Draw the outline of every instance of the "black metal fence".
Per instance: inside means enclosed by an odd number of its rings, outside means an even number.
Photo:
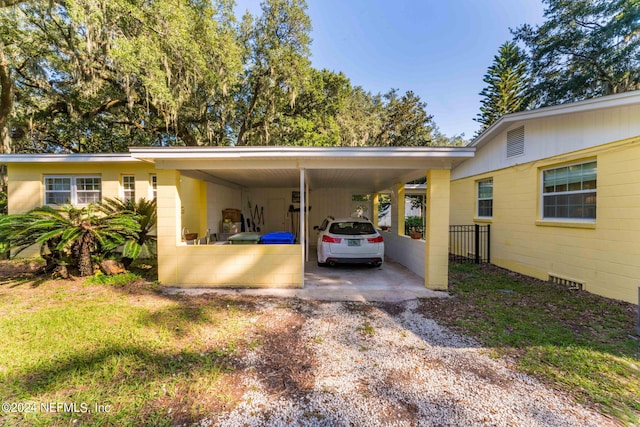
[[[483,225],[476,224],[472,225],[449,225],[449,258],[450,262],[463,263],[490,263],[490,225]]]

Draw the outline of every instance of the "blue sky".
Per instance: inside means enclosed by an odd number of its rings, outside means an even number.
[[[542,23],[544,6],[540,0],[307,0],[309,14],[312,24],[311,62],[315,68],[342,71],[353,83],[372,93],[385,92],[395,87],[402,93],[411,90],[427,103],[427,112],[433,115],[436,124],[445,135],[464,134],[469,140],[480,126],[473,120],[479,111],[481,97],[477,94],[485,87],[482,80],[500,45],[511,38],[509,28],[515,28],[525,23],[536,25]],[[240,17],[246,9],[255,15],[260,13],[260,0],[237,0],[237,11]]]

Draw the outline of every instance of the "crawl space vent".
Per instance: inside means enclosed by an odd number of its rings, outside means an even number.
[[[584,288],[584,284],[575,280],[563,277],[549,273],[549,282],[555,283],[561,285],[567,286],[570,290],[581,290]]]

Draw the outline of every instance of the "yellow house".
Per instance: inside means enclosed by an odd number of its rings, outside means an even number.
[[[638,286],[640,282],[640,90],[580,102],[507,115],[503,117],[472,142],[471,146],[477,149],[475,157],[455,166],[451,173],[450,224],[491,224],[491,262],[501,267],[545,280],[550,280],[581,288],[603,296],[638,303]]]
[[[386,254],[424,278],[425,286],[432,289],[446,289],[448,281],[448,234],[450,169],[473,156],[475,149],[467,147],[362,147],[358,148],[270,147],[135,147],[125,154],[53,154],[0,156],[0,162],[8,165],[9,213],[23,212],[42,205],[70,202],[81,206],[107,197],[138,198],[157,198],[158,273],[160,282],[167,286],[203,287],[304,287],[304,268],[315,239],[309,237],[311,229],[328,215],[347,216],[354,211],[354,195],[368,195],[368,206],[357,206],[377,214],[377,194],[382,191],[392,194],[392,230],[385,234]],[[228,245],[222,237],[226,226],[241,227],[245,222],[225,224],[222,211],[234,210],[259,227],[261,232],[288,231],[297,235],[296,244],[250,245]],[[425,191],[427,198],[425,239],[416,241],[404,236],[404,183],[426,175],[429,183]],[[186,232],[197,234],[197,239],[185,239]]]

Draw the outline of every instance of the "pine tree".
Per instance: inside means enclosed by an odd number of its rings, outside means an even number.
[[[530,99],[529,94],[529,75],[526,55],[513,41],[506,41],[499,49],[498,53],[494,58],[493,64],[489,68],[483,79],[487,86],[479,93],[482,97],[480,112],[474,120],[482,124],[481,133],[502,116],[506,114],[521,111],[527,108]]]
[[[531,56],[531,71],[535,78],[532,84],[536,107],[553,105],[640,89],[640,0],[542,0],[546,5],[544,16],[546,21],[540,26],[523,25],[514,31],[515,40],[523,42]]]

